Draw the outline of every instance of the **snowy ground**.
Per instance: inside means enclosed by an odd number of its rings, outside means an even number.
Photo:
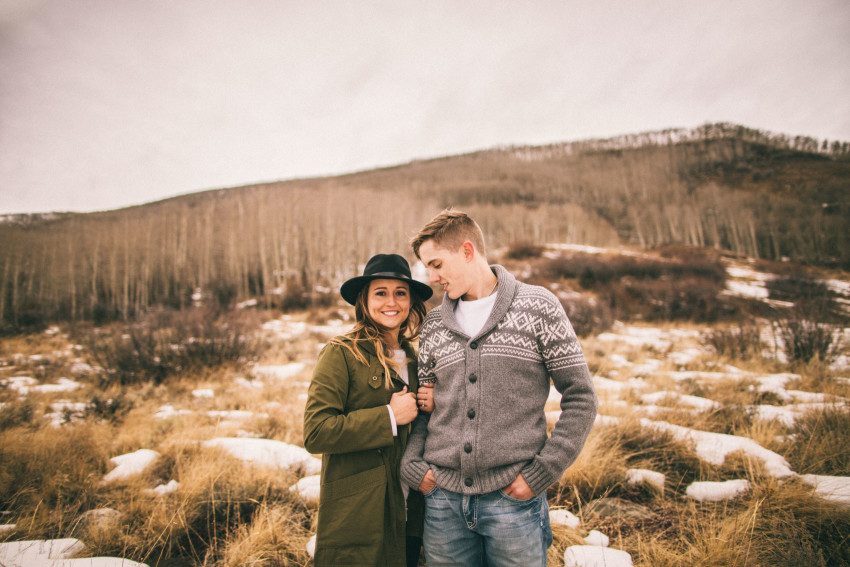
[[[665,329],[618,323],[609,331],[587,341],[585,348],[607,353],[593,379],[601,400],[600,426],[618,421],[625,415],[638,415],[641,427],[661,429],[690,444],[698,458],[715,465],[723,464],[728,454],[739,451],[763,462],[765,471],[779,479],[800,478],[818,496],[850,507],[850,478],[797,474],[782,456],[747,438],[698,430],[663,421],[664,414],[672,410],[697,414],[719,410],[721,402],[687,393],[685,385],[708,385],[735,380],[760,393],[769,393],[778,403],[747,407],[758,419],[776,420],[788,426],[807,411],[831,407],[848,409],[848,399],[797,389],[800,377],[790,373],[760,374],[726,366],[711,366],[712,353],[701,342],[702,328]],[[218,384],[193,389],[189,395],[159,407],[155,417],[159,420],[204,415],[211,420],[208,437],[196,441],[204,446],[217,448],[240,460],[258,466],[299,470],[302,477],[289,489],[314,505],[318,498],[319,460],[298,446],[258,437],[250,429],[251,419],[264,416],[262,412],[237,409],[208,409],[229,391]],[[0,370],[0,386],[17,397],[38,396],[45,400],[44,419],[60,428],[84,413],[87,403],[72,398],[85,384],[85,374],[91,370],[73,349],[44,356],[65,357],[78,374],[45,382],[16,368],[37,366],[39,359],[16,354]],[[84,553],[85,543],[76,540],[14,541],[15,525],[7,524],[0,527],[0,558],[0,565],[28,566],[132,566],[141,564],[114,558],[70,559],[75,554]],[[593,530],[584,530],[579,518],[566,509],[553,509],[550,513],[551,523],[582,531],[585,545],[567,547],[563,564],[576,567],[632,565],[632,558],[625,552],[609,548],[609,535]],[[248,392],[284,383],[294,392],[296,405],[303,403],[316,353],[296,362],[257,365],[227,386]],[[311,325],[288,315],[264,325],[264,330],[282,342],[312,336],[319,343],[346,330],[350,324],[338,319],[323,325]],[[160,457],[155,447],[143,447],[131,453],[112,457],[113,468],[103,477],[104,483],[126,480],[140,474]],[[695,482],[686,488],[688,498],[712,501],[736,498],[750,490],[750,479],[735,479],[722,482]],[[765,278],[739,267],[728,292],[766,298],[757,283]],[[626,482],[646,484],[664,493],[664,475],[650,469],[629,469]],[[181,489],[177,479],[145,489],[163,498]],[[556,419],[558,393],[553,390],[547,405],[547,418]],[[307,546],[311,551],[316,542],[312,539]]]

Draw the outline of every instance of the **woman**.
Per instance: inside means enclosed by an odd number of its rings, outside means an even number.
[[[418,414],[415,393],[418,389],[416,355],[410,342],[416,338],[426,311],[424,302],[433,294],[429,286],[412,279],[407,261],[399,255],[378,254],[369,260],[362,275],[346,281],[339,290],[344,300],[355,306],[356,324],[351,331],[330,341],[321,351],[309,389],[304,418],[304,444],[309,452],[323,453],[317,539],[314,563],[317,567],[328,565],[416,565],[418,561],[424,508],[421,494],[402,486],[399,475],[400,465],[411,423]],[[408,535],[414,538],[409,547],[406,542]]]

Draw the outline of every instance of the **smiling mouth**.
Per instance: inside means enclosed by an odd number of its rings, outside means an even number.
[[[399,314],[399,311],[386,311],[388,312],[383,312],[384,315],[390,317],[395,316]]]

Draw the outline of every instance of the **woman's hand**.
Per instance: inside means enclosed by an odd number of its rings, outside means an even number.
[[[416,418],[418,414],[416,398],[413,393],[407,392],[407,385],[401,391],[393,394],[389,405],[392,410],[397,425],[405,425],[410,423]]]
[[[432,384],[422,384],[421,383],[416,395],[417,403],[420,409],[426,412],[433,412],[435,406],[433,390],[435,384],[431,383]]]

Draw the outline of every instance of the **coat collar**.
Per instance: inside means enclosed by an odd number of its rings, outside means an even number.
[[[356,344],[362,351],[372,357],[377,357],[377,354],[374,342],[366,340],[367,341],[360,341]],[[401,345],[402,348],[409,358],[415,356],[415,351],[412,345],[407,341],[403,341]],[[353,343],[354,341],[347,337],[346,338]]]
[[[373,342],[367,340],[365,341],[360,341],[356,344],[360,349],[366,355],[369,362],[370,369],[373,374],[383,376],[384,370],[377,356],[376,348]],[[413,366],[416,362],[417,356],[416,352],[412,344],[408,341],[403,341],[401,346],[410,362],[408,364],[408,377],[410,382],[409,391],[415,392],[418,387],[418,376]],[[390,370],[393,379],[402,382],[397,373],[390,366]],[[345,335],[345,339],[353,344],[355,342],[349,337]]]

